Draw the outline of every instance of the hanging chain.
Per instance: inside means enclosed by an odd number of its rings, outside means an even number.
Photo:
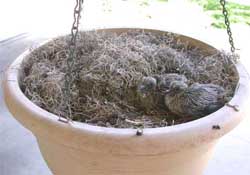
[[[83,0],[76,0],[76,4],[74,8],[74,19],[71,30],[71,38],[69,44],[69,54],[66,61],[67,64],[65,78],[65,97],[66,97],[65,101],[67,105],[68,111],[67,119],[69,120],[72,119],[72,115],[71,108],[70,103],[71,105],[71,89],[73,77],[73,71],[72,71],[74,63],[74,59],[76,58],[76,42],[79,30],[79,26],[80,22]]]
[[[228,15],[228,12],[226,8],[226,1],[224,0],[220,0],[220,3],[222,7],[222,11],[224,16],[225,23],[227,30],[227,31],[229,38],[229,42],[231,46],[231,52],[233,53],[235,52],[235,48],[233,39],[232,32],[230,27],[230,23]]]

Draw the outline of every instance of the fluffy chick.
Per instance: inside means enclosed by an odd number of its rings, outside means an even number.
[[[138,91],[142,94],[145,95],[149,93],[150,93],[156,89],[157,80],[153,77],[149,76],[147,77],[143,77],[142,81],[141,82],[138,87]]]
[[[146,77],[143,77],[142,81],[141,82],[138,86],[137,89],[137,93],[139,98],[140,104],[140,108],[141,106],[144,110],[148,110],[152,109],[155,104],[155,98],[154,98],[156,87],[157,82],[155,78],[150,76]]]
[[[180,81],[184,83],[188,83],[188,82],[187,78],[183,75],[175,73],[169,73],[167,74],[157,75],[153,76],[156,78],[157,82],[157,89],[161,91],[161,92],[165,92],[169,90],[170,88],[170,86],[171,82],[176,81]]]
[[[192,85],[189,88],[188,86],[185,82],[181,81],[173,81],[170,85],[170,90],[165,96],[165,104],[169,110],[179,116],[183,117],[187,116],[191,117],[198,118],[205,116],[217,110],[222,107],[225,103],[223,100],[221,100],[225,92],[224,88],[220,86],[213,84],[202,84],[196,83]]]

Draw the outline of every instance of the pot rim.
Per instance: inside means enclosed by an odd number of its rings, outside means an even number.
[[[209,136],[208,140],[213,138],[217,138],[223,135],[232,129],[241,121],[243,117],[242,113],[246,110],[250,97],[249,75],[243,65],[239,62],[235,65],[239,74],[239,82],[233,98],[230,100],[229,104],[233,105],[237,105],[239,111],[237,111],[231,107],[227,106],[222,107],[217,111],[199,119],[184,123],[171,126],[162,127],[156,128],[147,128],[143,129],[143,136],[154,136],[169,135],[177,133],[188,133],[194,136],[201,137],[205,135]],[[18,82],[19,72],[22,60],[32,51],[27,50],[16,59],[10,66],[7,71],[5,75],[4,88],[4,93],[10,95],[11,99],[16,101],[19,107],[36,115],[32,116],[41,121],[45,121],[53,125],[67,129],[73,130],[81,132],[88,132],[94,134],[100,134],[100,133],[104,136],[113,136],[125,137],[135,135],[137,129],[127,128],[111,128],[96,126],[80,122],[75,121],[67,123],[62,122],[58,120],[60,117],[43,109],[36,105],[25,96],[21,90]],[[192,38],[180,35],[203,44],[206,44],[209,49],[214,48],[207,44]],[[219,125],[220,129],[216,132],[211,128],[215,125]],[[114,28],[109,30],[125,30],[129,28]],[[165,31],[149,29],[150,31],[167,32]],[[5,94],[5,99],[8,106],[8,100]],[[48,41],[44,42],[47,43]]]

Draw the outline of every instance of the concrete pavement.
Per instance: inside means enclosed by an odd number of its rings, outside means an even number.
[[[2,88],[0,91],[0,175],[49,175],[51,174],[40,153],[35,137],[26,129],[17,122],[11,115],[6,108],[3,99]],[[35,43],[27,34],[21,34],[0,42],[0,68],[3,72],[9,64],[20,54],[25,50]]]

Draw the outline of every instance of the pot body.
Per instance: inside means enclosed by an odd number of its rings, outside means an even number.
[[[175,152],[170,152],[162,154],[150,155],[136,155],[131,154],[127,155],[122,155],[110,153],[90,152],[83,150],[78,150],[56,142],[47,139],[41,136],[37,136],[40,149],[52,172],[57,175],[70,175],[68,174],[77,175],[202,175],[205,167],[213,152],[215,142],[205,144],[191,148],[183,148]]]
[[[11,65],[6,74],[4,84],[4,90],[5,100],[8,107],[13,116],[36,136],[41,152],[49,167],[55,175],[139,175],[201,175],[208,161],[212,154],[214,146],[219,138],[234,128],[243,118],[247,112],[247,107],[250,97],[249,75],[240,63],[236,65],[239,75],[239,85],[234,97],[230,102],[231,105],[238,105],[239,112],[227,106],[203,118],[190,122],[174,126],[159,128],[144,129],[142,136],[136,136],[136,129],[120,129],[99,127],[77,122],[72,122],[68,123],[60,121],[59,117],[44,110],[32,103],[22,92],[19,86],[19,81],[21,74],[19,70],[22,61],[29,52],[28,51],[22,55]],[[192,45],[203,49],[205,53],[211,54],[216,52],[216,49],[204,43],[191,38],[179,35],[179,39]],[[115,32],[120,33],[129,29],[102,29],[111,32]],[[219,125],[221,129],[213,129],[213,125]],[[154,32],[161,33],[164,31],[152,30],[148,30]]]

